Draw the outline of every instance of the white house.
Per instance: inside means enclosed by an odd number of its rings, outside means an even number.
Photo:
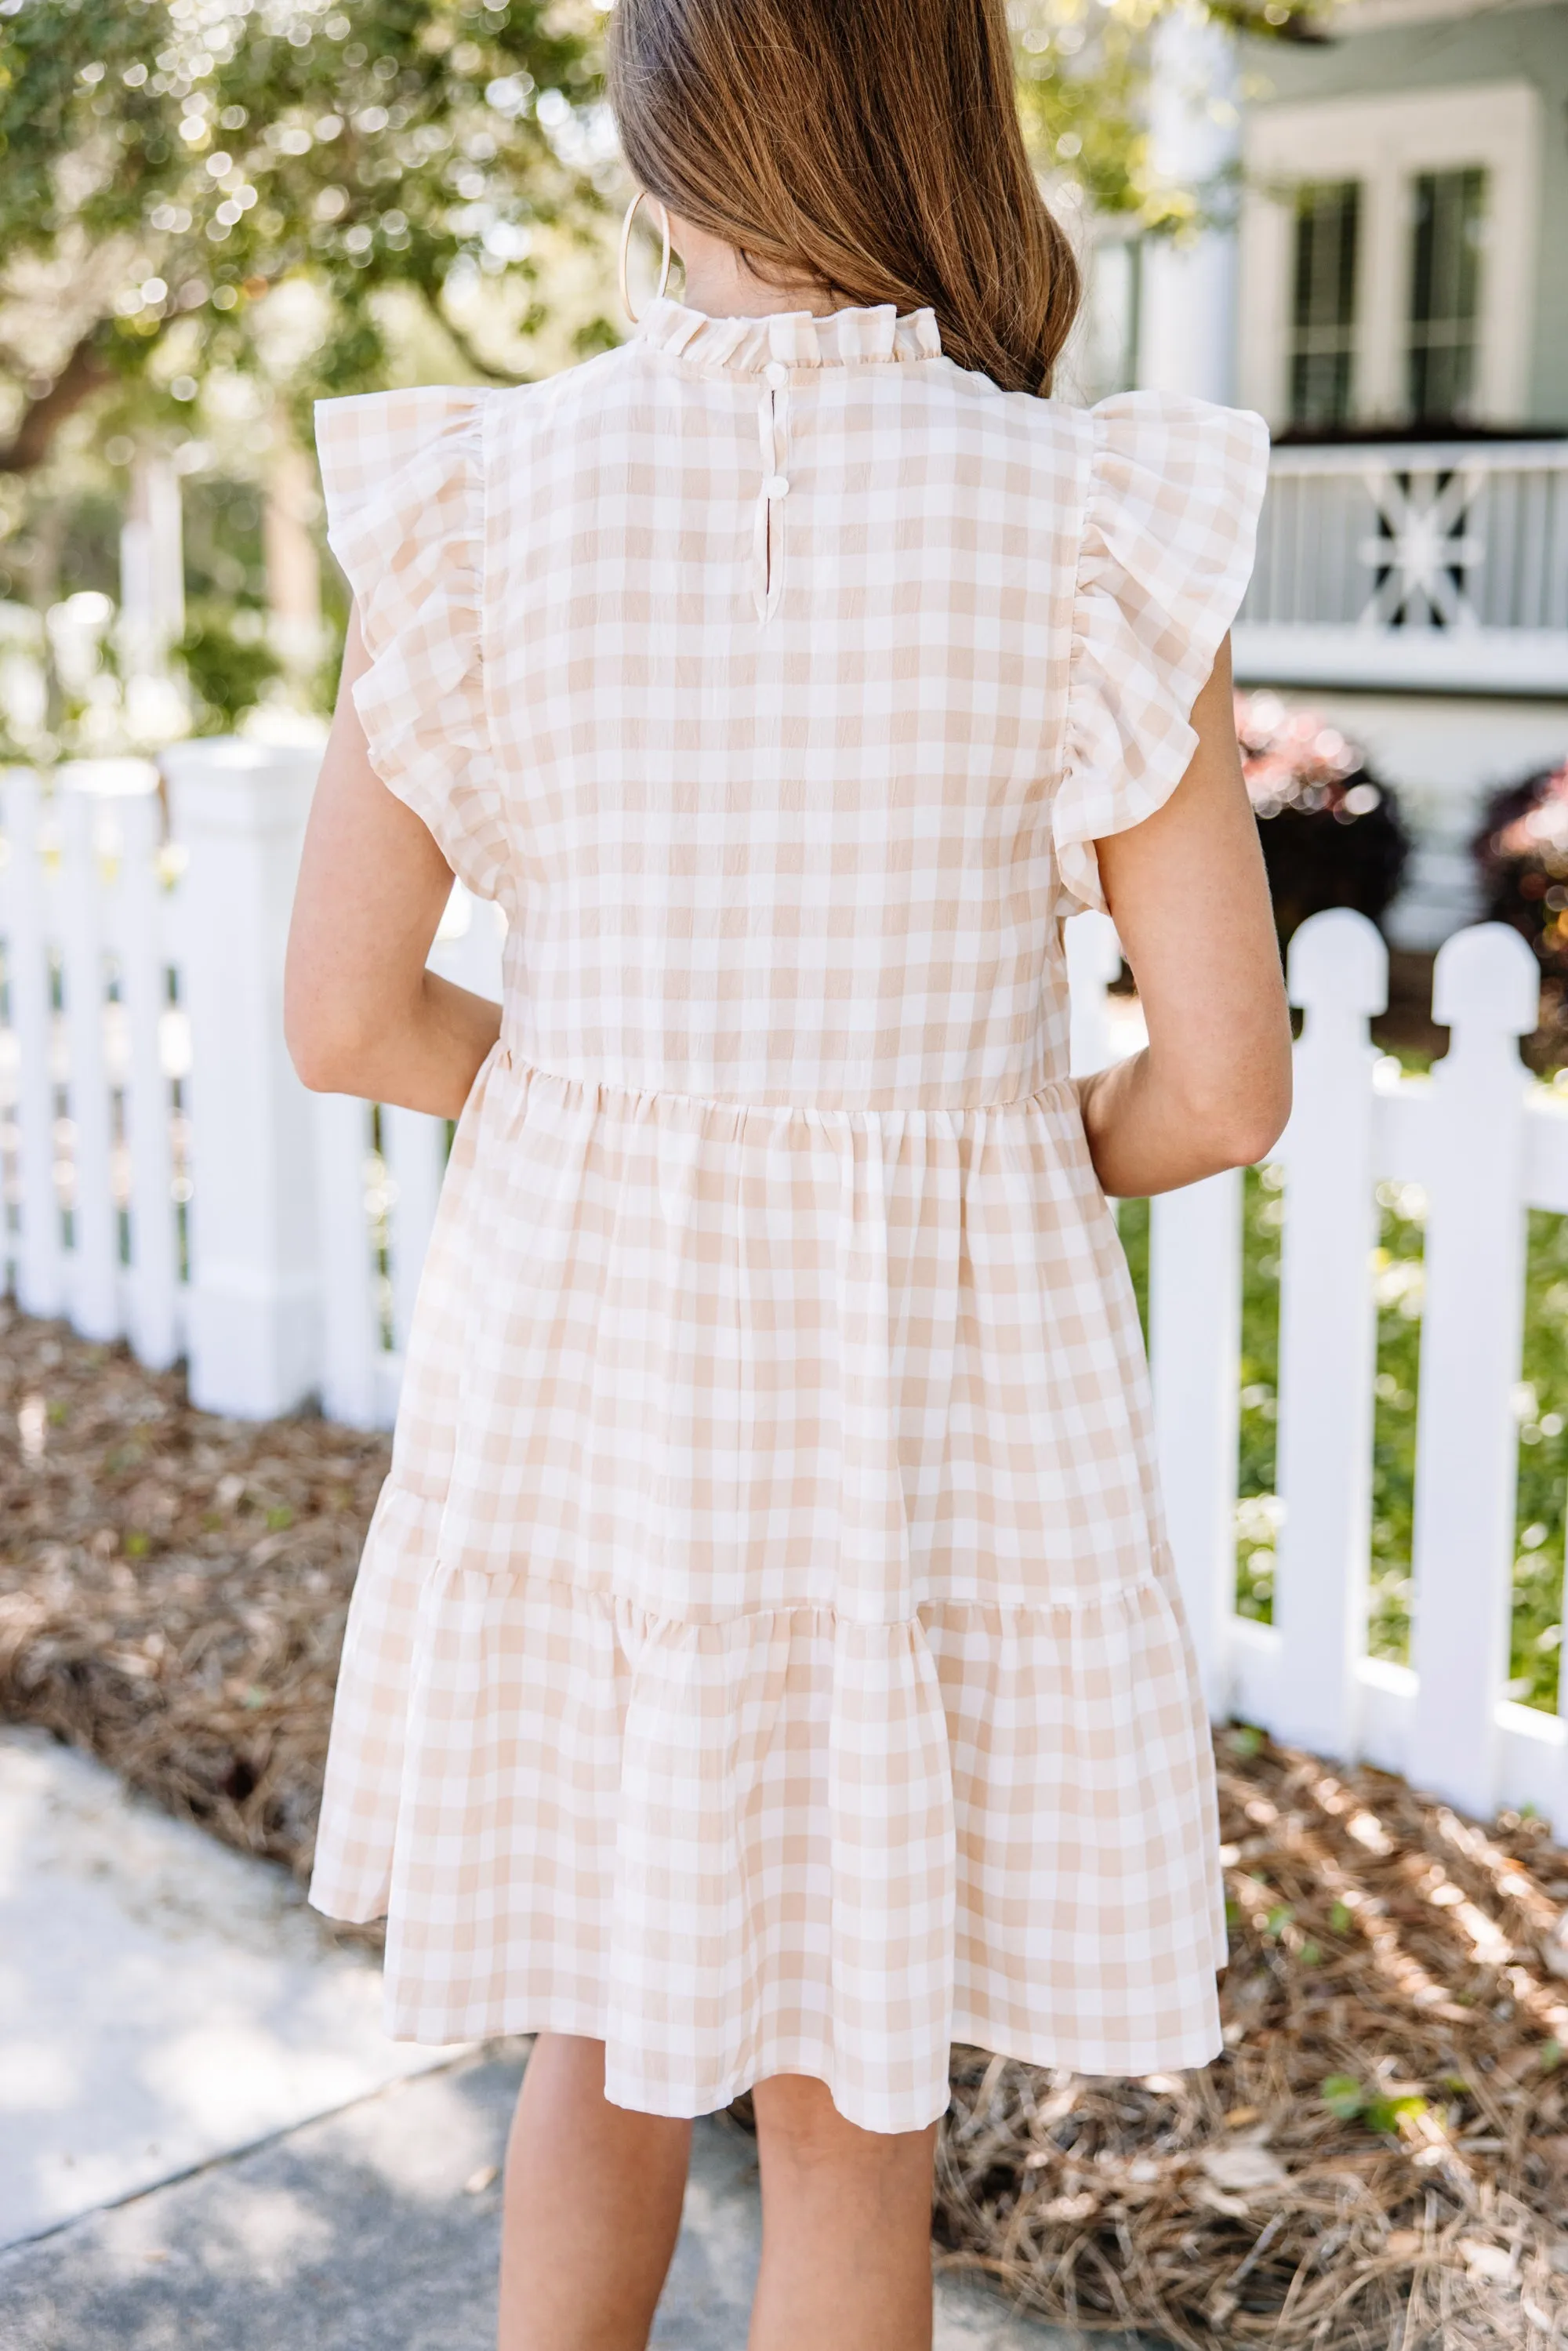
[[[1235,633],[1238,676],[1318,707],[1366,747],[1414,820],[1419,848],[1390,928],[1400,945],[1435,946],[1473,910],[1467,841],[1487,788],[1568,758],[1568,6],[1464,0],[1343,0],[1313,38],[1228,42],[1218,29],[1175,17],[1158,34],[1153,120],[1155,153],[1175,176],[1238,172],[1234,223],[1188,249],[1102,255],[1111,310],[1122,319],[1123,379],[1238,400],[1264,413],[1277,439],[1256,575]]]

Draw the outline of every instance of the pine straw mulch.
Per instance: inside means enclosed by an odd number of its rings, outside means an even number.
[[[1025,2308],[1071,2325],[1137,2328],[1193,2351],[1536,2351],[1568,2343],[1568,1858],[1532,1820],[1506,1815],[1484,1832],[1377,1771],[1338,1770],[1237,1729],[1218,1739],[1232,1940],[1223,1994],[1227,2053],[1205,2071],[1133,2081],[1082,2080],[959,2049],[939,2164],[937,2237],[948,2265],[984,2269]],[[0,1308],[0,1715],[45,1725],[235,1846],[308,1870],[339,1642],[360,1541],[387,1463],[387,1444],[307,1416],[256,1426],[191,1411],[180,1380]]]
[[[225,1421],[190,1409],[182,1372],[147,1373],[123,1349],[91,1346],[60,1324],[27,1320],[0,1303],[0,1716],[40,1724],[112,1765],[129,1782],[242,1850],[308,1872],[345,1613],[365,1527],[388,1464],[389,1442],[305,1416],[263,1424]]]

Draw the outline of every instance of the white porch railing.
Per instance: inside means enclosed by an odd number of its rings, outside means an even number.
[[[1568,693],[1568,441],[1286,447],[1273,452],[1254,576],[1234,632],[1238,676],[1273,684],[1536,695]]]
[[[1526,1802],[1568,1823],[1568,1745],[1561,1718],[1506,1701],[1525,1211],[1568,1210],[1568,1101],[1527,1078],[1516,1042],[1536,1019],[1537,967],[1516,935],[1490,925],[1458,935],[1438,956],[1435,1010],[1454,1043],[1430,1080],[1399,1076],[1367,1041],[1386,979],[1383,943],[1361,917],[1335,912],[1303,927],[1291,952],[1291,992],[1305,1011],[1295,1113],[1286,1137],[1279,1409],[1280,1534],[1271,1626],[1235,1614],[1241,1179],[1225,1176],[1154,1203],[1149,1308],[1157,1433],[1172,1536],[1210,1702],[1329,1754],[1370,1756],[1478,1813]],[[187,1353],[193,1400],[220,1413],[266,1417],[318,1394],[329,1413],[362,1426],[386,1424],[445,1150],[440,1122],[303,1092],[287,1064],[280,1023],[282,947],[312,761],[245,744],[190,743],[168,758],[172,845],[151,770],[125,762],[64,770],[49,797],[25,770],[0,778],[0,929],[6,977],[0,1051],[5,1268],[19,1303],[104,1340],[121,1333],[150,1364]],[[1429,1195],[1417,1437],[1413,1665],[1405,1668],[1365,1654],[1375,1306],[1371,1269],[1375,1186],[1417,1182]],[[1076,1066],[1097,1067],[1111,1052],[1114,937],[1102,917],[1070,925]],[[458,903],[436,956],[454,977],[491,994],[498,988],[498,938],[489,908]]]

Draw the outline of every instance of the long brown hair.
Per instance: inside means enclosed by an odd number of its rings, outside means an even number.
[[[736,246],[764,278],[821,284],[851,304],[933,308],[948,355],[1008,389],[1044,394],[1080,303],[1081,277],[1070,244],[1040,197],[1019,121],[1003,0],[616,0],[609,30],[609,89],[626,157],[643,189],[697,226]]]

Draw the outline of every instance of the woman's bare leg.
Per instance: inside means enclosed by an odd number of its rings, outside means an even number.
[[[574,2036],[541,2033],[529,2058],[509,2139],[506,2170],[498,2351],[643,2351],[678,2231],[689,2154],[690,2123],[618,2108],[604,2098],[604,2044]]]
[[[931,2211],[936,2126],[915,2133],[884,2135],[862,2129],[841,2117],[824,2084],[803,2076],[777,2076],[755,2088],[763,2205],[763,2246],[748,2351],[930,2351],[932,2338]]]

